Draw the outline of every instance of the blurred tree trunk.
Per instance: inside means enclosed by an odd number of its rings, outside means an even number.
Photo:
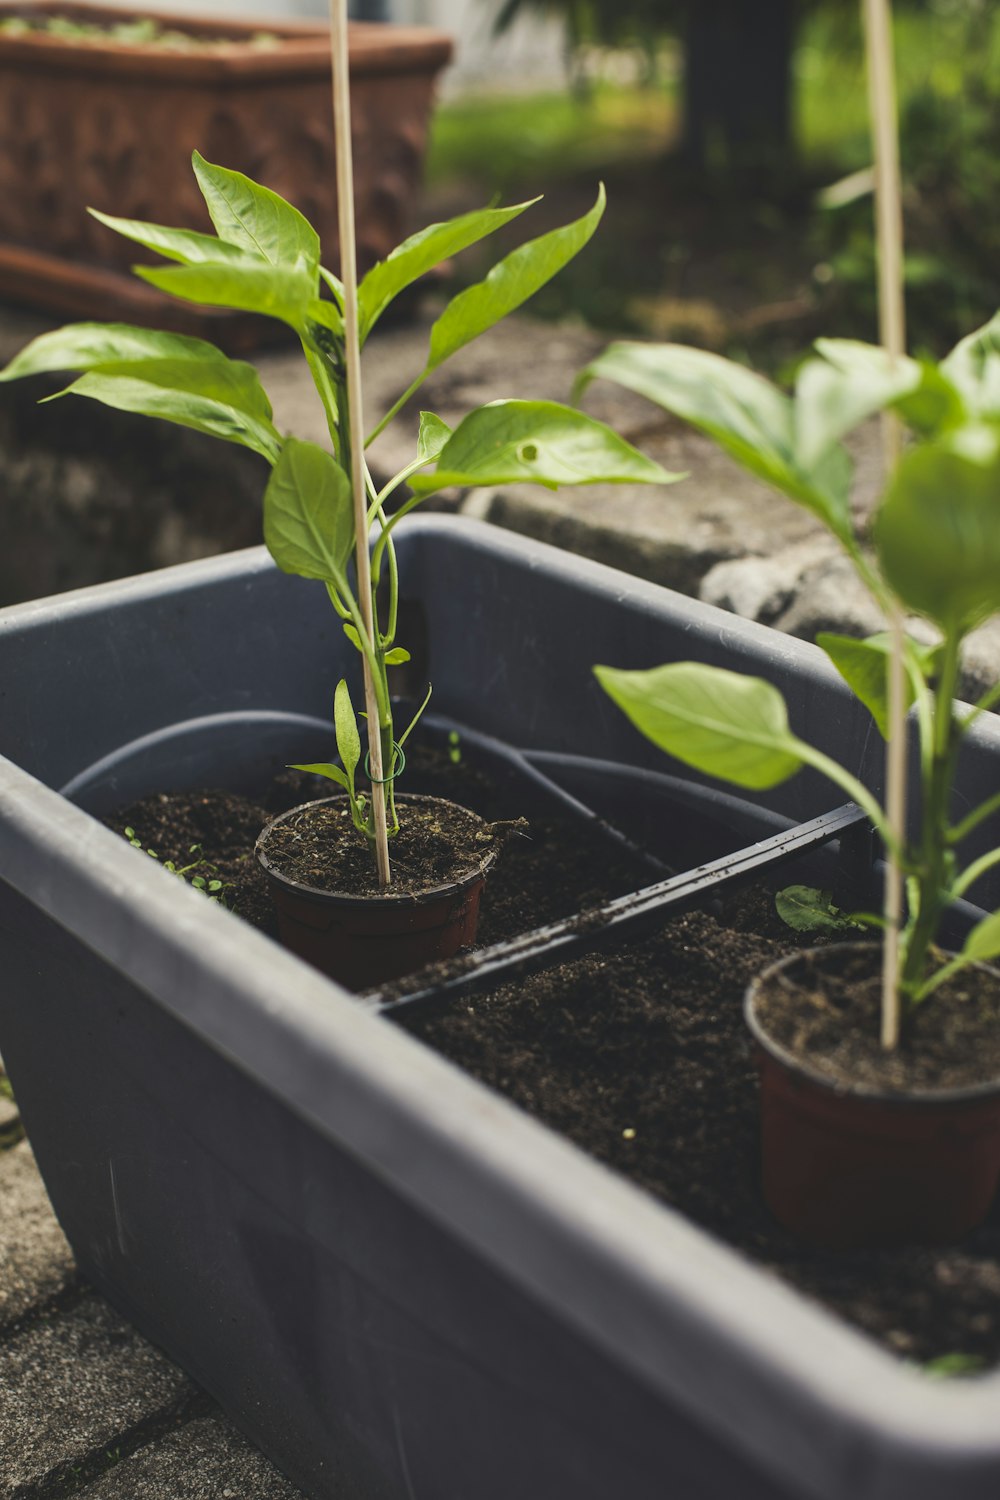
[[[689,0],[684,21],[685,69],[683,139],[685,153],[694,166],[701,168],[720,150],[729,166],[765,166],[789,157],[792,149],[792,62],[797,0],[758,0],[752,5],[739,0]]]

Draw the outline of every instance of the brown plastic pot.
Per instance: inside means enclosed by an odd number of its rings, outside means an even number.
[[[280,940],[285,947],[349,988],[359,990],[413,973],[428,964],[452,957],[459,949],[474,942],[485,878],[496,857],[495,847],[482,858],[479,867],[461,879],[414,894],[363,896],[327,892],[292,880],[275,867],[266,853],[269,836],[274,827],[306,808],[345,800],[336,796],[296,807],[267,823],[256,842],[256,857],[266,876],[278,918]],[[441,798],[396,794],[401,807],[441,803]]]
[[[279,325],[245,314],[181,304],[131,275],[132,263],[161,263],[89,216],[88,205],[116,215],[204,230],[212,228],[190,167],[192,150],[263,182],[293,202],[318,229],[326,264],[336,266],[338,241],[328,26],[168,14],[140,5],[126,10],[70,0],[0,0],[0,18],[60,16],[92,24],[151,17],[168,28],[227,42],[211,49],[173,50],[154,45],[88,42],[42,33],[0,34],[0,282],[6,298],[57,312],[154,324],[207,336],[237,349],[254,345]],[[453,53],[448,35],[422,28],[352,23],[349,34],[359,259],[363,270],[384,257],[407,233],[422,168],[436,77]],[[277,39],[271,47],[255,46],[252,37],[264,30]]]
[[[954,1242],[983,1221],[1000,1182],[1000,1082],[961,1089],[901,1095],[860,1087],[845,1091],[805,1066],[767,1034],[757,1013],[757,998],[767,985],[799,964],[858,945],[833,945],[826,949],[793,954],[769,967],[749,985],[745,998],[744,1017],[757,1044],[761,1086],[762,1187],[765,1199],[778,1221],[805,1242],[834,1249]]]

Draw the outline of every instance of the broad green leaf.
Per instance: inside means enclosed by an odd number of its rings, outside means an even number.
[[[966,427],[937,442],[924,444],[903,457],[874,523],[874,537],[882,572],[905,606],[937,622],[945,635],[972,629],[1000,610],[1000,433],[984,427]]]
[[[981,920],[968,935],[962,949],[962,957],[970,962],[979,961],[987,961],[1000,955],[1000,910]]]
[[[879,633],[864,640],[831,633],[820,633],[815,643],[823,649],[848,685],[872,715],[883,738],[888,739],[888,682],[889,664],[892,652],[892,637],[887,633]],[[940,651],[940,646],[924,646],[910,639],[908,648],[915,656],[925,677],[931,674]],[[905,680],[905,706],[908,711],[916,695],[908,674]]]
[[[427,372],[437,368],[453,354],[521,306],[578,254],[591,238],[603,214],[606,200],[602,184],[593,209],[579,220],[522,245],[494,266],[485,279],[459,293],[449,304],[432,327]]]
[[[850,463],[840,448],[824,455],[813,468],[803,468],[796,459],[792,401],[770,383],[744,367],[707,352],[673,344],[614,343],[584,370],[576,383],[578,394],[593,378],[608,378],[650,399],[712,437],[737,463],[816,514],[838,538],[850,545],[852,539],[849,499]]]
[[[941,370],[959,390],[970,413],[974,416],[995,420],[1000,417],[1000,311],[987,324],[959,342],[942,363]]]
[[[775,898],[775,908],[781,920],[793,930],[805,932],[857,929],[861,924],[845,913],[833,903],[831,891],[802,885],[791,885],[777,892]]]
[[[303,260],[288,266],[277,267],[258,262],[244,262],[239,264],[214,266],[133,267],[135,274],[152,285],[177,298],[201,305],[226,307],[275,317],[298,329],[303,325],[316,298],[316,274]]]
[[[275,267],[290,269],[303,262],[315,273],[319,263],[320,243],[317,233],[300,212],[277,194],[241,173],[210,164],[195,150],[192,159],[195,174],[215,229],[222,240],[252,253]]]
[[[363,651],[362,643],[357,630],[354,625],[348,622],[344,622],[343,627],[343,631],[350,642],[355,646],[358,651]]]
[[[815,346],[822,359],[808,361],[800,373],[796,391],[796,440],[798,460],[807,466],[832,443],[877,412],[894,407],[910,427],[923,434],[932,434],[962,422],[966,414],[960,393],[936,365],[902,356],[894,361],[883,348],[851,340],[820,339]]]
[[[384,660],[387,665],[399,665],[403,664],[411,659],[411,653],[403,647],[395,647],[386,653]]]
[[[825,358],[809,359],[801,368],[796,383],[794,410],[796,458],[805,468],[815,463],[847,433],[878,411],[882,410],[901,393],[912,390],[919,380],[919,369],[913,361],[905,360],[897,371],[863,369],[855,376]]]
[[[333,301],[342,312],[344,303],[344,290],[342,280],[320,264],[319,269],[319,275],[333,295]]]
[[[344,789],[350,791],[350,784],[344,771],[338,766],[333,763],[310,763],[306,764],[294,763],[288,768],[318,775],[333,781]]]
[[[418,457],[428,462],[437,458],[452,434],[452,429],[441,419],[433,413],[422,411],[420,417],[417,451]]]
[[[343,316],[337,305],[329,299],[313,298],[309,303],[305,311],[306,318],[320,325],[337,336],[342,336],[344,332]]]
[[[354,541],[353,507],[350,480],[332,456],[318,445],[292,438],[286,439],[264,495],[264,540],[277,565],[285,572],[336,583],[346,592],[345,574]]]
[[[681,662],[645,671],[624,671],[601,666],[593,668],[603,688],[648,739],[674,757],[703,772],[753,790],[764,790],[780,784],[801,769],[800,743],[789,728],[784,700],[780,692],[765,680],[691,662]]]
[[[363,279],[358,289],[360,336],[363,343],[386,308],[400,292],[443,261],[493,233],[518,216],[539,200],[535,199],[504,209],[490,209],[474,211],[445,222],[433,224],[414,234],[393,250],[385,260],[376,264]]]
[[[336,688],[334,704],[334,719],[336,739],[339,753],[345,769],[350,789],[353,795],[356,770],[361,758],[362,748],[355,714],[346,680],[341,678]]]
[[[90,207],[87,211],[98,221],[119,234],[169,259],[186,264],[221,264],[244,263],[248,257],[246,251],[215,236],[184,229],[167,227],[142,221],[113,217]]]
[[[281,438],[267,415],[248,413],[228,400],[189,389],[192,380],[178,388],[160,383],[159,379],[139,378],[131,372],[139,368],[163,377],[163,366],[184,366],[187,371],[202,370],[211,371],[213,367],[195,362],[151,361],[149,366],[125,364],[119,367],[125,374],[106,373],[104,368],[86,373],[59,394],[84,396],[119,410],[163,419],[253,449],[273,464],[280,450]],[[209,377],[204,388],[209,392],[219,388],[215,380]]]
[[[170,359],[199,360],[215,363],[225,358],[215,346],[200,339],[122,324],[78,323],[38,336],[21,350],[0,374],[0,382],[46,372],[92,369],[109,363],[166,358]]]
[[[103,363],[91,374],[111,378],[128,378],[166,389],[212,400],[270,425],[272,409],[255,368],[246,362],[230,360],[220,354],[216,361],[178,358],[156,358]],[[77,394],[77,386],[71,386],[70,390]]]
[[[683,476],[669,474],[606,426],[575,409],[551,402],[499,401],[473,411],[459,425],[438,455],[438,468],[431,474],[416,475],[409,481],[415,492],[426,492],[445,487],[524,482],[538,483],[553,489],[561,485],[638,482],[667,483]]]

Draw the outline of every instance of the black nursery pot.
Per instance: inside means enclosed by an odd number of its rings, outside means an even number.
[[[831,1249],[950,1243],[961,1238],[985,1219],[1000,1181],[1000,1083],[901,1095],[862,1087],[846,1091],[812,1070],[770,1036],[758,1012],[758,1002],[768,986],[779,984],[801,967],[862,946],[839,944],[789,955],[762,972],[746,990],[744,1017],[757,1044],[761,1084],[761,1155],[763,1195],[778,1221],[805,1242]]]
[[[291,951],[354,991],[411,974],[428,964],[444,960],[475,941],[481,899],[487,875],[496,858],[495,848],[488,851],[473,870],[459,879],[412,894],[355,895],[327,891],[298,882],[281,871],[269,846],[274,829],[310,807],[326,807],[346,800],[335,797],[296,807],[267,824],[257,840],[255,854],[265,874],[277,914],[281,941]],[[441,803],[442,799],[404,794],[396,796],[402,810]]]

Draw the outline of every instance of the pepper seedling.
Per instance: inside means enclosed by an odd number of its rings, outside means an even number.
[[[349,414],[345,362],[343,287],[322,263],[319,236],[302,214],[277,194],[240,173],[209,163],[195,151],[192,165],[216,233],[210,234],[92,213],[103,224],[172,264],[133,268],[144,281],[181,300],[270,316],[295,330],[324,409],[332,450],[279,432],[257,370],[203,340],[120,324],[75,324],[32,341],[0,374],[0,381],[66,369],[81,373],[59,396],[75,394],[123,411],[159,417],[249,448],[266,459],[272,470],[264,496],[264,541],[281,570],[323,583],[348,639],[367,659],[374,683],[389,830],[399,830],[394,795],[406,734],[396,737],[386,669],[409,658],[397,642],[398,575],[393,533],[403,517],[440,489],[528,482],[550,487],[604,483],[666,483],[683,476],[669,474],[606,426],[571,406],[549,401],[499,400],[471,411],[453,430],[434,413],[421,412],[416,456],[378,490],[365,466],[368,523],[374,532],[371,565],[373,631],[368,631],[350,573],[354,548]],[[457,293],[434,321],[425,364],[372,430],[366,448],[447,360],[526,302],[588,244],[605,210],[603,187],[590,211],[576,221],[522,244],[495,264],[485,279]],[[367,272],[358,288],[359,337],[362,347],[395,298],[435,266],[497,231],[533,206],[529,202],[468,213],[420,230]],[[334,725],[342,765],[319,768],[348,792],[354,824],[373,841],[372,800],[356,790],[360,742],[345,680],[336,691]],[[406,485],[411,493],[389,515],[388,502]],[[385,579],[381,613],[377,592]]]
[[[961,865],[958,848],[1000,807],[1000,791],[953,821],[951,806],[962,739],[981,715],[1000,701],[1000,686],[991,687],[972,708],[954,706],[961,650],[968,633],[1000,612],[1000,314],[962,342],[939,364],[902,357],[893,361],[881,349],[852,341],[822,340],[799,374],[793,398],[747,369],[704,351],[669,345],[615,344],[585,370],[577,387],[604,376],[644,395],[712,437],[736,462],[813,513],[839,541],[875,600],[887,613],[893,605],[936,626],[937,640],[929,645],[907,637],[905,655],[909,707],[914,711],[919,752],[919,828],[898,848],[880,801],[848,770],[791,731],[784,698],[770,682],[691,661],[638,672],[595,667],[601,686],[650,740],[691,767],[749,789],[766,791],[808,766],[824,774],[865,810],[888,848],[896,848],[906,880],[908,911],[901,935],[900,998],[904,1015],[959,970],[1000,954],[1000,910],[974,925],[958,955],[942,963],[934,945],[943,913],[1000,860],[1000,847]],[[849,496],[852,465],[841,439],[858,423],[885,409],[897,411],[914,436],[890,477],[874,517],[868,548],[853,533]],[[888,639],[883,633],[863,641],[827,633],[817,641],[886,737]]]

